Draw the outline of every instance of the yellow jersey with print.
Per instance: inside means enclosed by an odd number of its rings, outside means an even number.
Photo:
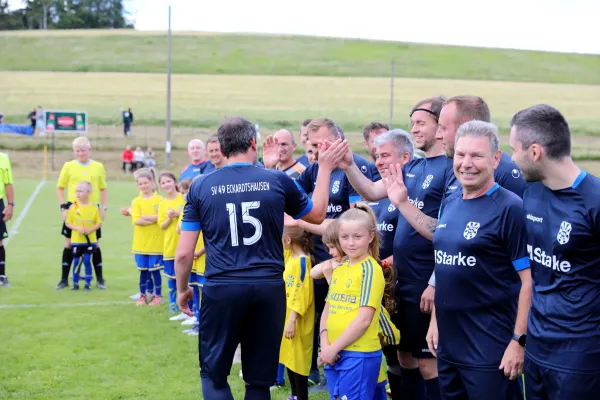
[[[361,261],[351,265],[349,260],[334,270],[327,300],[329,307],[327,322],[328,335],[330,343],[335,342],[357,316],[359,307],[372,307],[375,311],[373,318],[365,333],[357,340],[343,350],[358,352],[372,352],[382,350],[378,335],[380,330],[379,323],[380,315],[379,311],[381,307],[385,283],[382,268],[373,257],[368,256]]]
[[[77,160],[73,160],[65,163],[62,167],[57,185],[58,188],[66,188],[67,192],[67,201],[72,203],[77,200],[76,193],[76,185],[81,181],[87,181],[92,183],[92,192],[90,198],[90,202],[96,204],[100,204],[100,190],[107,188],[105,168],[102,163],[93,160],[89,160],[88,164],[82,164]]]
[[[131,212],[132,223],[134,227],[132,250],[134,254],[158,255],[162,255],[164,244],[164,234],[158,223],[153,223],[149,225],[136,225],[135,222],[140,219],[142,215],[149,216],[158,216],[159,205],[165,199],[155,193],[149,199],[142,196],[138,196],[132,201]]]
[[[101,219],[98,207],[94,204],[81,205],[76,201],[69,207],[66,223],[75,226],[86,229],[90,229],[99,224],[101,224]],[[75,245],[80,244],[88,244],[86,237],[73,229],[71,236],[71,243]],[[89,241],[91,243],[96,243],[97,239],[96,230],[88,235]]]
[[[388,311],[382,305],[379,314],[380,318],[379,322],[380,330],[379,334],[384,346],[393,345],[398,345],[400,342],[400,332],[396,327],[391,321],[390,315]],[[382,362],[378,379],[378,383],[381,383],[387,380],[387,376],[386,363],[385,358],[382,358]]]
[[[178,217],[170,222],[167,229],[163,230],[164,236],[163,259],[166,260],[174,260],[179,236],[177,232],[177,226],[179,219]],[[163,223],[168,220],[167,212],[171,209],[178,211],[180,215],[183,213],[183,209],[185,205],[185,199],[178,193],[176,197],[172,199],[165,199],[160,203],[158,211],[158,223],[161,227]]]
[[[0,153],[0,174],[2,175],[0,181],[0,199],[4,199],[6,193],[5,189],[5,185],[11,185],[14,183],[12,173],[12,169],[10,161],[7,155],[3,153]]]
[[[295,335],[291,340],[283,337],[281,341],[279,362],[296,373],[305,376],[309,376],[312,359],[315,311],[314,296],[314,282],[310,276],[311,264],[310,258],[305,256],[295,257],[289,256],[285,264],[284,271],[284,279],[286,290],[286,325],[292,311],[298,312],[295,327]]]

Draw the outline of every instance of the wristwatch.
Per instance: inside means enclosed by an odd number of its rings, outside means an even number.
[[[512,340],[514,340],[518,343],[523,347],[525,347],[526,341],[526,334],[519,335],[515,333],[513,333]]]
[[[11,205],[11,206],[15,207],[15,203],[13,202],[8,202],[7,205]]]

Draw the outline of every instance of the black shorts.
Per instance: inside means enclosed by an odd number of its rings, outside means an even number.
[[[72,231],[71,229],[67,227],[65,222],[64,221],[61,230],[61,234],[65,237],[70,239],[71,237]],[[97,240],[101,239],[102,235],[100,227],[96,232],[96,234]],[[67,209],[73,204],[70,202],[68,202],[66,203]]]
[[[7,229],[6,224],[3,220],[3,212],[5,207],[3,199],[0,199],[0,241],[4,240],[8,238],[8,233]]]
[[[422,312],[420,308],[420,301],[422,293],[428,286],[428,282],[420,283],[421,282],[411,283],[398,281],[394,291],[398,311],[391,316],[391,320],[401,332],[401,339],[399,347],[400,351],[411,353],[413,357],[418,359],[433,358],[426,341],[426,337],[429,327],[431,315]]]
[[[217,281],[207,280],[203,288],[201,304],[201,313],[199,341],[199,353],[201,372],[201,377],[211,379],[216,389],[226,386],[237,346],[241,343],[243,380],[255,386],[269,387],[276,381],[282,333],[284,328],[286,309],[286,298],[284,280],[272,280],[254,281],[250,279],[245,282]]]

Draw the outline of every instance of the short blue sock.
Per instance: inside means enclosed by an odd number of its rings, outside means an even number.
[[[207,378],[201,378],[202,394],[204,399],[219,400],[234,400],[228,382],[224,387],[219,389],[215,388],[213,381]]]
[[[199,307],[200,301],[200,292],[199,288],[196,284],[194,287],[193,285],[193,308],[192,310],[194,315],[197,319],[198,323],[200,320],[200,305]]]
[[[173,305],[173,304],[177,304],[177,297],[176,280],[172,278],[168,278],[169,298],[169,303]]]
[[[425,399],[425,384],[421,374],[419,368],[412,369],[408,369],[402,368],[402,389],[403,397],[408,399],[423,400]],[[438,391],[439,394],[439,388]]]
[[[147,284],[149,272],[148,270],[140,270],[140,277],[139,284],[140,294],[145,295],[147,287]]]
[[[427,400],[441,400],[440,388],[439,384],[439,380],[437,377],[432,379],[426,380],[424,381],[426,386],[427,394],[426,396]]]
[[[284,372],[285,374],[285,365],[279,363],[278,368],[278,370],[276,382],[278,385],[283,386],[285,385],[285,377]]]
[[[85,284],[89,286],[93,277],[92,273],[91,254],[92,253],[87,253],[83,255],[83,261],[85,269]]]
[[[159,270],[153,270],[155,271],[151,271],[154,283],[154,294],[157,296],[162,296],[162,282],[161,271]]]

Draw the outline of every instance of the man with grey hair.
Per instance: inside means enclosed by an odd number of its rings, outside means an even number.
[[[528,252],[532,265],[533,294],[525,350],[525,387],[528,400],[571,399],[587,399],[600,398],[600,281],[600,179],[580,169],[571,159],[571,133],[566,119],[558,110],[548,105],[540,104],[516,113],[511,122],[510,146],[513,150],[513,159],[522,170],[526,181],[530,182],[523,197]]]
[[[295,142],[293,134],[287,129],[280,129],[273,135],[276,141],[278,160],[276,166],[267,166],[267,168],[271,168],[275,167],[275,169],[280,170],[284,172],[293,179],[297,179],[306,168],[294,158],[294,151],[296,150],[297,146]]]
[[[525,335],[531,298],[531,276],[527,254],[525,220],[522,200],[515,194],[499,186],[494,180],[494,170],[498,167],[502,154],[498,147],[497,129],[491,122],[471,121],[462,125],[457,131],[453,164],[454,172],[463,189],[444,199],[440,208],[440,220],[433,238],[437,283],[434,307],[427,339],[429,350],[437,357],[441,398],[523,399],[517,379],[523,371]],[[399,204],[404,196],[399,172],[393,165],[383,179],[392,203]]]
[[[188,154],[191,162],[182,170],[180,177],[180,181],[187,178],[193,179],[198,176],[213,171],[215,168],[213,164],[206,159],[206,148],[203,142],[199,139],[192,139],[188,145]]]

